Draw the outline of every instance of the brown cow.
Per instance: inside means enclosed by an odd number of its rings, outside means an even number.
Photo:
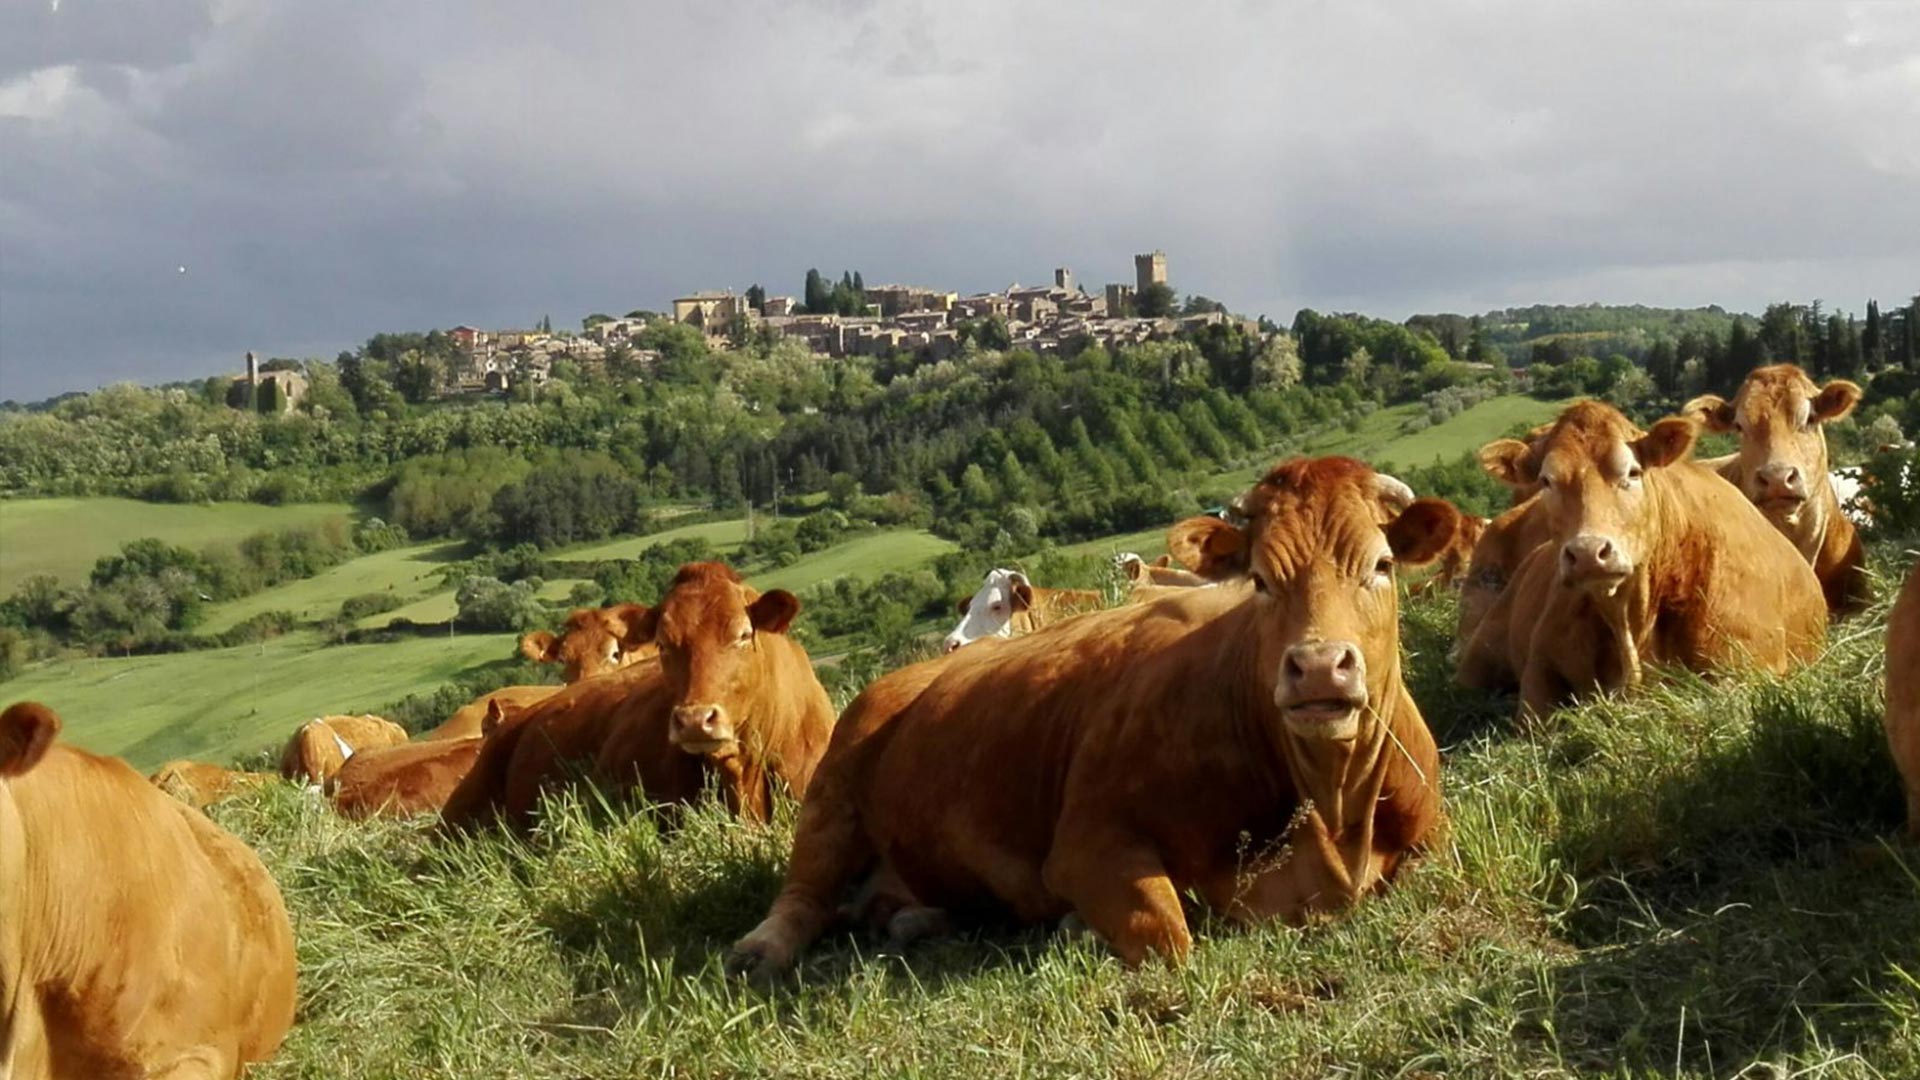
[[[548,699],[564,688],[556,685],[509,685],[489,692],[456,710],[446,722],[418,737],[418,741],[454,740],[478,737],[485,731],[490,711],[497,701],[505,714],[511,715]]]
[[[281,756],[280,773],[285,779],[324,785],[350,757],[362,751],[398,745],[407,741],[407,733],[398,725],[377,716],[364,714],[328,716],[314,719],[301,726],[290,739]]]
[[[1618,411],[1600,402],[1582,401],[1565,410],[1546,438],[1532,445],[1512,439],[1490,447],[1490,456],[1519,480],[1537,479],[1543,486],[1538,502],[1551,522],[1553,539],[1530,554],[1515,585],[1510,635],[1526,645],[1510,656],[1520,677],[1522,715],[1543,716],[1570,695],[1590,689],[1613,690],[1638,684],[1643,663],[1677,663],[1697,671],[1745,662],[1776,673],[1813,656],[1825,641],[1826,606],[1811,568],[1736,489],[1687,458],[1700,430],[1692,420],[1671,416],[1641,435]]]
[[[439,812],[473,766],[485,739],[478,737],[429,740],[355,754],[328,783],[329,795],[336,811],[346,818],[361,819],[376,816],[404,817]]]
[[[1903,781],[1908,809],[1908,836],[1920,842],[1920,564],[1909,575],[1894,605],[1888,621],[1886,652],[1886,708],[1884,720],[1892,756]]]
[[[1711,394],[1690,400],[1683,412],[1715,432],[1738,432],[1741,441],[1738,453],[1715,462],[1721,475],[1740,489],[1812,566],[1834,617],[1859,611],[1871,600],[1871,584],[1866,572],[1863,545],[1853,522],[1844,512],[1832,482],[1823,425],[1848,417],[1863,396],[1860,386],[1843,378],[1818,387],[1801,369],[1789,363],[1757,368],[1748,375],[1732,403]]]
[[[1123,553],[1114,557],[1116,566],[1132,588],[1139,588],[1151,586],[1166,587],[1197,587],[1211,583],[1190,570],[1172,565],[1172,555],[1162,555],[1150,562],[1136,553]]]
[[[1452,540],[1433,560],[1439,564],[1437,569],[1416,581],[1409,588],[1409,595],[1422,595],[1435,588],[1451,588],[1462,581],[1474,552],[1489,523],[1488,519],[1463,514]]]
[[[273,774],[267,773],[234,771],[219,766],[186,760],[175,760],[165,764],[148,778],[154,786],[194,808],[201,809],[257,788],[275,778]]]
[[[1207,516],[1175,528],[1209,578],[1250,575],[1254,589],[1194,589],[1151,603],[1085,615],[982,653],[962,649],[903,707],[866,696],[841,722],[802,810],[787,879],[767,918],[733,948],[729,969],[763,977],[781,972],[825,928],[841,895],[871,872],[898,882],[922,908],[1040,923],[1075,912],[1131,965],[1153,952],[1178,961],[1191,947],[1181,896],[1191,894],[1235,919],[1301,919],[1352,904],[1387,881],[1439,819],[1439,760],[1432,738],[1401,681],[1395,557],[1421,562],[1443,548],[1457,526],[1458,512],[1441,500],[1414,500],[1404,485],[1349,458],[1280,464],[1247,495],[1245,527]]]
[[[648,610],[644,604],[624,603],[596,609],[578,609],[569,614],[560,635],[541,630],[525,634],[520,643],[522,654],[535,662],[562,664],[564,671],[564,682],[573,683],[651,658],[655,651],[651,645],[634,637],[634,630]]]
[[[1455,654],[1460,683],[1469,687],[1489,689],[1512,685],[1518,678],[1508,648],[1508,629],[1514,597],[1513,585],[1527,556],[1552,538],[1552,523],[1537,493],[1490,521],[1475,545],[1459,602]]]
[[[158,791],[121,761],[54,744],[61,721],[38,703],[19,703],[0,713],[0,992],[0,1076],[35,1080],[52,1077],[171,1077],[183,1080],[226,1080],[275,1052],[292,1023],[295,1003],[295,955],[291,927],[280,893],[254,852],[199,813]]]
[[[1104,607],[1104,599],[1099,592],[1088,590],[1056,589],[1035,587],[1024,572],[1011,569],[996,569],[989,572],[979,590],[971,597],[958,601],[957,610],[962,619],[943,641],[943,651],[953,652],[975,641],[990,637],[1007,638],[1021,636],[1068,617]]]
[[[617,793],[635,791],[652,803],[686,803],[696,798],[711,778],[718,783],[729,807],[747,819],[765,820],[776,782],[803,796],[832,728],[833,711],[803,648],[784,633],[799,608],[799,600],[781,589],[759,595],[721,563],[693,563],[681,568],[667,594],[643,621],[639,639],[659,645],[658,660],[572,686],[506,724],[486,740],[478,762],[448,802],[443,818],[461,828],[498,816],[514,826],[525,826],[541,792],[566,779],[568,767],[590,767],[594,777]]]

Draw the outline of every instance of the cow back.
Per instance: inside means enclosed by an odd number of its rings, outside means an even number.
[[[483,739],[477,735],[469,738],[430,740],[355,754],[334,777],[330,794],[335,810],[346,817],[407,816],[439,812],[477,760]]]

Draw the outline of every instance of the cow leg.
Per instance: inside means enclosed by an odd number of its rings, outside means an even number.
[[[1521,698],[1516,718],[1521,729],[1529,728],[1550,716],[1571,691],[1568,683],[1542,659],[1536,656],[1530,659],[1521,681]]]
[[[862,827],[853,802],[832,789],[817,792],[802,805],[788,870],[781,890],[763,921],[730,949],[724,965],[728,973],[766,982],[790,970],[800,951],[817,939],[834,919],[838,899],[876,859],[876,851]]]
[[[238,1065],[235,1054],[206,1047],[201,1047],[174,1061],[145,1074],[155,1080],[227,1080],[238,1073]]]
[[[1057,837],[1042,872],[1047,889],[1071,903],[1083,922],[1110,945],[1128,967],[1137,966],[1152,952],[1176,964],[1184,961],[1191,949],[1191,937],[1178,895],[1158,854],[1136,842],[1115,837],[1111,842],[1089,844],[1078,837]]]

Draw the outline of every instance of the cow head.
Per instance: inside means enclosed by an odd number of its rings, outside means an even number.
[[[1562,584],[1605,596],[1614,595],[1643,565],[1658,526],[1650,510],[1649,478],[1657,484],[1659,471],[1687,458],[1697,438],[1699,427],[1690,419],[1669,416],[1642,433],[1612,406],[1584,400],[1566,409],[1545,437],[1530,444],[1516,440],[1501,440],[1482,449],[1482,460],[1497,459],[1503,468],[1540,484],[1542,503],[1559,543],[1558,577]]]
[[[0,779],[21,776],[33,768],[47,753],[62,727],[62,722],[52,710],[38,702],[20,702],[8,707],[0,716]]]
[[[543,631],[530,632],[521,639],[521,653],[535,662],[563,664],[565,681],[571,683],[613,671],[652,656],[655,650],[635,636],[637,626],[648,609],[638,603],[623,603],[597,609],[581,609],[570,613],[560,634]]]
[[[1777,525],[1796,525],[1802,513],[1823,491],[1828,477],[1828,455],[1822,424],[1847,417],[1863,397],[1861,387],[1848,380],[1835,380],[1820,388],[1794,364],[1760,367],[1749,374],[1732,403],[1711,394],[1690,400],[1682,413],[1711,431],[1737,433],[1741,442],[1733,477],[1744,493]]]
[[[1299,738],[1353,741],[1379,720],[1397,682],[1400,657],[1395,562],[1426,563],[1446,548],[1461,520],[1454,507],[1439,499],[1416,499],[1405,484],[1350,458],[1293,459],[1273,469],[1238,504],[1246,523],[1240,526],[1212,517],[1194,517],[1174,526],[1169,543],[1197,573],[1214,580],[1238,575],[1253,580],[1258,623],[1257,667],[1287,730]]]
[[[996,569],[989,572],[979,590],[971,597],[960,601],[957,607],[961,622],[944,639],[944,651],[951,653],[974,641],[990,637],[1008,638],[1014,635],[1017,623],[1025,630],[1026,615],[1033,603],[1033,586],[1025,574],[1019,570]]]
[[[669,741],[687,753],[700,755],[723,753],[733,748],[742,734],[737,727],[753,691],[763,635],[784,633],[801,608],[798,598],[783,589],[757,594],[723,563],[690,563],[680,569],[660,603],[642,616],[635,627],[639,640],[657,645],[662,672],[673,701],[669,725]]]

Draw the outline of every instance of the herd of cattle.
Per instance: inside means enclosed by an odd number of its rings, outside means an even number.
[[[1821,425],[1849,414],[1861,391],[1783,366],[1756,370],[1732,402],[1705,397],[1643,431],[1606,404],[1579,402],[1523,440],[1493,441],[1479,455],[1487,472],[1513,489],[1513,508],[1483,522],[1350,458],[1295,459],[1276,466],[1225,513],[1175,523],[1162,561],[1122,557],[1134,593],[1116,608],[1095,593],[1038,588],[1017,570],[995,570],[966,602],[940,656],[881,676],[836,717],[804,649],[787,634],[801,603],[785,590],[758,592],[718,562],[685,565],[657,603],[576,612],[560,634],[527,634],[525,654],[564,667],[565,686],[511,686],[483,696],[417,739],[375,716],[331,716],[304,724],[286,744],[279,775],[316,788],[344,816],[439,814],[446,830],[527,829],[544,793],[573,782],[672,808],[716,786],[733,814],[764,822],[781,790],[801,802],[789,870],[768,915],[727,954],[729,972],[770,979],[835,923],[865,926],[901,945],[959,921],[1057,922],[1094,932],[1127,963],[1184,957],[1191,945],[1183,895],[1235,920],[1299,920],[1340,910],[1383,888],[1441,818],[1440,753],[1402,679],[1397,568],[1432,565],[1462,592],[1455,664],[1465,686],[1516,690],[1523,723],[1591,692],[1630,691],[1650,665],[1785,671],[1820,652],[1830,623],[1869,599],[1860,540],[1832,485]],[[229,1077],[275,1050],[294,1017],[294,938],[280,893],[257,857],[197,808],[276,778],[175,761],[144,782],[122,762],[53,743],[61,721],[43,705],[22,702],[0,714],[0,1076]],[[1909,798],[1909,831],[1920,838],[1920,590],[1918,573],[1904,587],[1890,620],[1887,731]],[[1737,432],[1740,451],[1716,462],[1691,457],[1700,430]]]

